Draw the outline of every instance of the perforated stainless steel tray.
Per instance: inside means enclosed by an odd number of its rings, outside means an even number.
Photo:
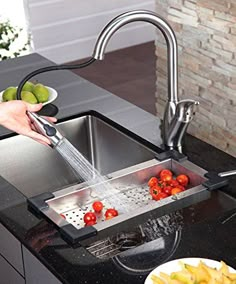
[[[165,206],[165,213],[177,201],[181,202],[181,206],[185,207],[188,202],[194,203],[198,201],[200,193],[207,190],[202,184],[206,179],[204,175],[206,171],[187,160],[180,163],[172,159],[168,159],[161,162],[155,159],[149,161],[111,174],[107,176],[105,183],[109,183],[113,190],[113,194],[118,198],[119,202],[116,203],[116,208],[119,212],[119,216],[105,221],[103,214],[97,214],[97,224],[93,226],[99,231],[129,219],[134,218],[154,210],[162,210]],[[82,183],[54,192],[54,198],[46,201],[48,207],[42,210],[45,215],[60,227],[64,226],[69,223],[73,225],[76,229],[80,229],[84,227],[84,223],[83,218],[85,213],[92,210],[92,203],[100,198],[94,194],[92,187],[86,185],[86,183]],[[164,168],[171,169],[175,175],[182,173],[187,174],[191,180],[187,190],[173,196],[168,197],[159,201],[152,200],[147,183],[150,177],[155,176]],[[102,199],[105,209],[111,207],[109,203],[109,197],[112,192],[107,192],[107,198]],[[60,214],[64,214],[65,220]]]

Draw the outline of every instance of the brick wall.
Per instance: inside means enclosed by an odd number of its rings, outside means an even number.
[[[194,119],[187,131],[197,137],[236,157],[236,0],[156,0],[156,12],[168,21],[176,33],[179,47],[179,95],[180,99],[192,98],[200,101],[200,105]],[[167,97],[166,93],[167,91],[166,48],[165,41],[162,35],[158,32],[156,44],[157,66],[157,82],[156,107],[158,115],[162,116],[164,107]]]

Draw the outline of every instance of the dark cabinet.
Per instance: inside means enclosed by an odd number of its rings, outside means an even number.
[[[41,284],[43,283],[48,284],[61,284],[61,283],[44,265],[23,246],[23,254],[25,269],[25,274],[26,284]]]
[[[18,273],[16,269],[11,266],[1,255],[0,257],[0,284],[25,284],[25,279]]]
[[[0,279],[0,284],[40,284],[44,283],[49,284],[61,284],[61,282],[27,249],[0,223]]]
[[[21,243],[4,227],[1,223],[0,225],[0,237],[1,235],[0,242],[0,254],[17,270],[23,277],[24,275],[24,270],[23,265],[22,254]]]

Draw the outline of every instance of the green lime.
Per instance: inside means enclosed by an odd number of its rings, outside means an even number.
[[[49,95],[49,90],[42,84],[39,83],[35,85],[33,89],[33,92],[36,97],[38,101],[38,102],[43,103],[48,101]]]
[[[32,82],[28,81],[24,84],[24,85],[22,89],[22,91],[27,91],[32,92],[34,87],[34,84]]]
[[[16,100],[16,95],[17,91],[16,87],[9,87],[3,92],[2,99],[5,102],[13,100]]]
[[[21,98],[22,100],[31,104],[37,104],[38,102],[36,97],[32,92],[26,91],[22,91],[21,94]]]

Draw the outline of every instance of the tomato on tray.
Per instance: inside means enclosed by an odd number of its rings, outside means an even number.
[[[161,187],[156,185],[157,186],[153,186],[150,190],[150,193],[152,197],[154,200],[159,200],[157,198],[158,194],[162,192],[162,188]]]
[[[175,178],[173,173],[171,170],[167,169],[162,169],[158,176],[150,178],[148,184],[150,189],[149,190],[151,195],[154,200],[160,200],[169,196],[174,195],[183,191],[186,190],[186,186],[189,184],[189,180],[188,176],[184,174],[180,174]]]
[[[176,187],[181,189],[183,192],[186,188],[185,187],[181,185],[177,185]]]
[[[86,225],[90,222],[92,222],[96,223],[96,217],[95,213],[91,212],[87,212],[84,216],[84,222]]]
[[[181,174],[177,176],[176,179],[180,185],[185,186],[187,186],[189,182],[189,180],[188,176],[184,175],[185,174]]]
[[[172,187],[171,194],[172,195],[174,195],[183,191],[183,190],[177,187],[173,188]]]
[[[168,174],[163,174],[161,177],[161,181],[166,182],[168,185],[172,180],[172,175]]]
[[[151,177],[148,182],[148,185],[150,188],[158,184],[158,179],[155,177]]]
[[[65,219],[66,219],[65,215],[61,213],[60,216]]]
[[[169,196],[168,194],[164,192],[161,192],[156,196],[156,200],[160,200],[165,198]]]
[[[169,182],[169,185],[172,187],[178,187],[179,183],[177,180],[173,179]]]
[[[162,192],[166,193],[169,197],[171,195],[172,187],[172,186],[167,186],[163,188]]]
[[[113,208],[108,208],[110,209],[107,209],[104,215],[105,215],[106,220],[110,219],[114,217],[118,216],[118,211],[117,210]]]
[[[158,186],[162,188],[162,189],[167,186],[167,183],[163,181],[159,181],[158,184]]]
[[[160,173],[159,175],[162,180],[162,176],[164,175],[168,175],[173,176],[173,173],[168,169],[163,169]]]
[[[94,210],[94,211],[98,213],[102,211],[103,207],[104,207],[102,202],[100,201],[95,201],[92,205],[92,206]]]
[[[92,226],[96,224],[96,221],[89,221],[89,222],[84,225],[86,226]]]

